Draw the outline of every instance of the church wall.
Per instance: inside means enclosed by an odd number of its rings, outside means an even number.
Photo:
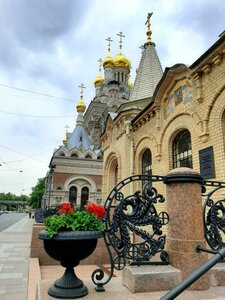
[[[103,194],[107,196],[111,188],[109,181],[110,158],[112,154],[118,162],[118,180],[122,180],[127,177],[136,174],[141,174],[141,162],[143,151],[150,148],[152,155],[152,175],[166,175],[169,170],[173,169],[173,152],[172,148],[173,142],[177,134],[186,129],[190,132],[191,138],[193,169],[200,172],[200,151],[213,147],[215,175],[210,178],[206,178],[206,180],[212,180],[225,181],[225,60],[224,56],[225,50],[225,44],[219,46],[220,55],[218,55],[218,48],[213,50],[193,67],[189,68],[184,65],[174,66],[165,77],[158,90],[154,100],[154,104],[147,109],[149,110],[143,110],[142,114],[132,122],[128,132],[125,123],[120,122],[124,116],[122,110],[115,120],[108,122],[102,141],[104,155],[103,168]],[[165,196],[165,185],[157,184],[161,191]],[[133,189],[140,188],[135,182]],[[123,133],[118,135],[121,130],[121,126]]]
[[[175,78],[176,83],[172,89],[170,84],[170,90],[165,91],[161,99],[160,116],[160,125],[158,129],[156,127],[156,116],[146,121],[141,119],[137,121],[134,127],[135,169],[135,173],[141,173],[140,162],[140,155],[147,146],[152,151],[152,168],[153,174],[164,175],[173,168],[172,147],[173,141],[178,132],[184,129],[188,129],[191,135],[193,168],[200,173],[200,168],[199,151],[208,147],[213,146],[216,177],[211,179],[225,181],[225,154],[224,143],[225,131],[222,125],[225,120],[224,114],[225,106],[225,59],[218,65],[213,65],[210,72],[202,75],[201,80],[202,98],[200,102],[198,99],[198,86],[192,70],[192,76],[188,71],[184,79]],[[173,94],[180,86],[184,87],[185,82],[189,82],[189,93],[190,99],[174,107],[169,108],[169,99],[173,99]]]
[[[55,172],[53,176],[53,189],[56,189],[59,185],[60,187],[64,185],[64,183],[71,175],[72,174],[64,173],[57,173]]]
[[[108,146],[104,153],[104,159],[103,166],[104,164],[103,175],[103,199],[107,199],[106,198],[113,187],[117,183],[123,179],[131,175],[132,171],[131,168],[131,164],[133,164],[133,159],[131,155],[132,151],[131,142],[128,136],[125,131],[125,125],[120,125],[119,127],[113,126],[111,138],[108,142]],[[123,130],[123,132],[120,132],[119,128]],[[118,165],[118,168],[115,166]]]
[[[198,112],[201,117],[203,121],[203,131],[202,129],[203,138],[200,139],[202,143],[199,142],[196,150],[200,150],[208,147],[213,146],[214,155],[215,171],[215,180],[225,181],[225,159],[224,152],[225,154],[224,145],[225,133],[223,127],[224,122],[225,98],[225,59],[221,57],[221,60],[214,60],[214,63],[210,64],[203,63],[201,67],[202,73],[201,84],[202,82],[202,100],[198,106]],[[197,86],[195,83],[194,95],[197,97]],[[206,134],[204,137],[204,132]]]

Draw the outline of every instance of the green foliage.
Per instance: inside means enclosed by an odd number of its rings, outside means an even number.
[[[10,193],[0,193],[0,200],[6,200],[21,201],[25,201],[29,202],[29,198],[30,199],[27,195],[22,195],[18,196],[9,192]]]
[[[39,178],[37,183],[35,187],[32,188],[32,193],[30,194],[30,198],[29,205],[33,208],[38,208],[41,200],[44,194],[45,186],[45,178]]]
[[[85,211],[76,211],[67,214],[61,215],[53,215],[46,218],[44,222],[48,236],[51,237],[56,234],[60,231],[64,230],[83,231],[103,231],[105,227],[104,222],[92,213]]]

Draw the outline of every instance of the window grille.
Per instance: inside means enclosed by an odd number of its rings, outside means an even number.
[[[74,205],[76,205],[77,201],[77,188],[73,186],[73,187],[70,188],[69,193],[69,202]]]
[[[81,207],[84,207],[87,203],[89,199],[89,189],[87,187],[83,187],[81,191]]]
[[[151,152],[148,148],[143,154],[142,159],[142,175],[146,175],[151,176],[152,174],[152,157]],[[143,183],[142,181],[143,186],[149,181],[147,180],[143,180]]]
[[[183,167],[187,167],[192,168],[192,156],[191,137],[190,133],[188,130],[184,130],[178,134],[175,139],[173,143],[173,168]]]

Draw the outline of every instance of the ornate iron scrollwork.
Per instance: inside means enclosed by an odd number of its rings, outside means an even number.
[[[216,188],[208,194],[204,203],[203,208],[204,227],[205,233],[205,237],[208,244],[213,250],[218,250],[225,247],[225,199],[218,199],[221,195],[221,193],[216,195],[216,192],[221,190],[225,188],[225,183],[205,181],[204,186],[203,193],[207,192],[205,186],[212,186]],[[215,200],[212,200],[214,196]]]
[[[96,290],[104,290],[103,285],[110,281],[114,268],[121,271],[127,263],[141,265],[139,264],[153,263],[151,259],[158,254],[158,262],[154,258],[154,264],[168,264],[168,257],[167,253],[164,249],[165,245],[166,237],[163,233],[162,226],[168,224],[169,220],[168,214],[164,211],[158,213],[156,206],[157,203],[163,203],[166,199],[159,193],[156,188],[152,186],[152,182],[163,181],[163,177],[157,176],[136,175],[125,179],[115,186],[109,195],[105,203],[106,215],[105,219],[106,227],[104,234],[105,242],[110,256],[111,264],[111,271],[107,280],[103,284],[101,281],[104,277],[103,271],[99,269],[94,271],[92,275],[92,280],[97,286]],[[138,180],[142,182],[147,182],[143,187],[142,191],[138,190],[134,194],[126,196],[129,189],[128,184]]]

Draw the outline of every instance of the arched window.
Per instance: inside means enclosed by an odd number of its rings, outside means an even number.
[[[91,155],[89,154],[84,157],[87,159],[92,159]]]
[[[192,156],[191,137],[190,133],[188,130],[184,130],[178,134],[175,138],[173,144],[173,168],[183,167],[187,167],[192,168]]]
[[[151,176],[152,174],[152,158],[151,151],[148,149],[144,151],[142,158],[142,175],[146,175]],[[148,180],[143,180],[143,187],[144,185],[147,181]]]
[[[76,205],[77,199],[77,188],[74,186],[70,188],[69,193],[69,202],[74,205]]]
[[[75,153],[74,153],[70,156],[73,157],[77,157],[79,156]]]
[[[86,205],[88,200],[89,200],[89,189],[87,187],[83,187],[81,191],[81,207],[82,207]]]

